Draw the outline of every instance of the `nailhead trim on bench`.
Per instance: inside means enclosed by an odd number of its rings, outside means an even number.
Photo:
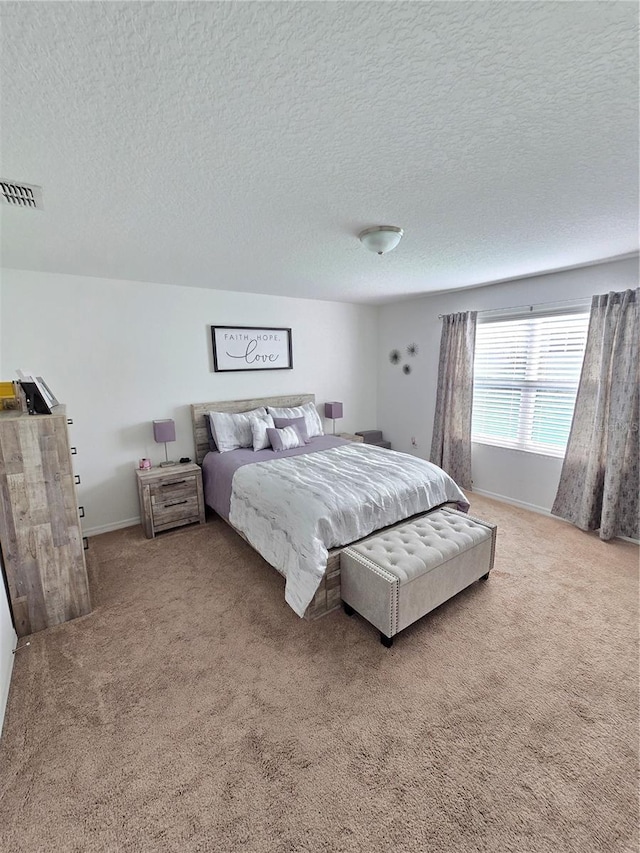
[[[483,544],[491,544],[487,576],[494,565],[497,525],[454,509],[441,507],[433,511],[435,516],[441,509],[445,517],[429,519],[430,514],[409,520],[404,524],[371,537],[356,545],[345,548],[342,553],[353,563],[358,564],[368,571],[384,579],[388,586],[389,613],[389,634],[382,630],[382,634],[391,638],[397,633],[400,622],[400,592],[401,582],[410,584],[416,579],[433,570],[441,570],[447,563],[458,560],[460,555]],[[447,533],[456,535],[455,541],[460,542],[460,536],[474,539],[473,544],[465,547],[455,554],[443,555],[440,562],[423,562],[425,573],[415,566],[407,571],[403,566],[403,558],[409,555],[415,555],[420,546],[426,546],[428,551],[439,550],[438,546],[432,544],[434,538],[448,539]],[[470,528],[482,528],[485,532],[479,541],[469,532]],[[387,563],[387,568],[364,553],[362,549],[374,551],[377,558]],[[374,623],[381,629],[384,618],[380,613]],[[349,596],[346,600],[348,604],[358,610],[358,604]],[[397,538],[388,545],[389,534],[395,534]],[[366,596],[372,593],[371,588],[360,605],[365,608]],[[364,608],[361,613],[367,618],[367,612]],[[418,560],[424,561],[424,556],[418,556]],[[460,521],[449,517],[458,516]],[[450,596],[457,594],[453,589]]]

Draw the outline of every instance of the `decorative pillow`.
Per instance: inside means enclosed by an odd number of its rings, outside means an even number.
[[[251,447],[253,443],[253,438],[251,430],[251,417],[264,418],[267,414],[264,406],[250,411],[241,413],[208,412],[213,438],[219,452],[225,452],[244,447]]]
[[[275,428],[280,429],[292,426],[296,427],[301,437],[305,443],[309,443],[309,438],[305,419],[304,417],[292,418],[274,417],[273,420]]]
[[[303,446],[305,443],[295,426],[291,426],[281,429],[271,428],[267,428],[267,434],[273,450],[277,452]]]
[[[257,417],[252,417],[250,422],[253,441],[253,450],[257,451],[270,448],[270,441],[266,430],[274,428],[274,419],[267,413],[263,418]]]
[[[307,429],[308,439],[317,436],[322,436],[324,433],[321,420],[314,404],[310,402],[298,407],[268,407],[268,412],[274,417],[293,418],[304,417]]]

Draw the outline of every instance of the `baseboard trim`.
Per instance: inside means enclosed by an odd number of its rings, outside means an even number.
[[[94,527],[83,529],[83,535],[88,537],[114,531],[120,529],[137,525],[141,523],[140,517],[136,517],[103,525],[99,525]]]
[[[470,494],[477,494],[483,496],[521,508],[529,510],[553,519],[568,524],[572,524],[568,520],[554,514],[542,507],[528,503],[487,491],[478,489],[473,489]],[[640,540],[624,536],[618,536],[614,538],[629,542],[635,545],[640,545]],[[587,531],[590,533],[597,533],[597,531]]]
[[[540,506],[488,491],[474,488],[470,495],[476,494],[500,501],[514,506],[532,511],[542,515],[562,521],[566,521],[552,514],[549,510]]]

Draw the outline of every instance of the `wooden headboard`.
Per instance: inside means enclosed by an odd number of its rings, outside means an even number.
[[[232,413],[238,413],[251,410],[260,407],[294,407],[310,402],[315,403],[315,394],[296,394],[298,395],[279,396],[251,399],[209,402],[196,404],[191,404],[191,412],[196,462],[201,465],[209,449],[209,443],[206,422],[206,413],[213,411]]]

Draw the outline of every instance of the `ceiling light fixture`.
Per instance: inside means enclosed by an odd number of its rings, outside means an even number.
[[[359,240],[371,251],[381,255],[394,249],[400,241],[404,233],[402,228],[383,225],[385,226],[377,226],[365,229],[358,236]]]

